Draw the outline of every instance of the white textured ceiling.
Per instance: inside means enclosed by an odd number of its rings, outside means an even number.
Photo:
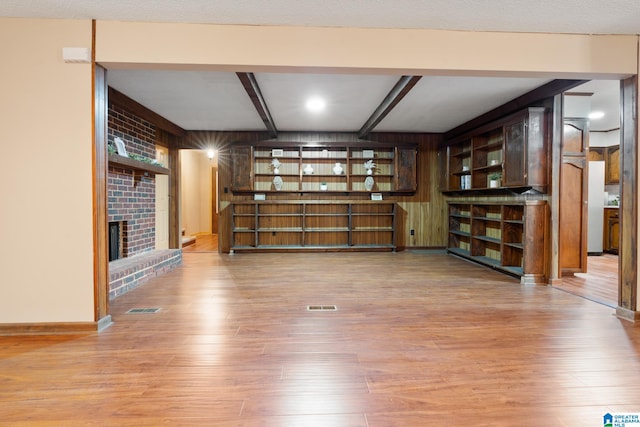
[[[79,19],[261,25],[446,29],[451,30],[601,34],[640,34],[640,0],[416,0],[197,0],[0,0],[0,16]],[[234,72],[179,72],[152,70],[108,70],[108,80],[110,85],[185,129],[194,130],[264,130],[264,126]],[[278,130],[343,131],[358,131],[396,82],[398,76],[319,75],[312,74],[255,74]],[[548,80],[511,78],[434,77],[425,76],[374,130],[378,131],[443,132],[545,83]],[[618,127],[618,91],[616,82],[594,83],[578,91],[593,91],[592,106],[608,111],[605,120],[592,123],[592,129],[608,130]],[[312,116],[303,111],[305,96],[312,93],[323,94],[329,105],[324,114]]]
[[[634,0],[371,0],[138,0],[1,0],[0,5],[0,16],[69,18],[113,20],[264,25],[315,26],[448,29],[455,30],[524,32],[543,32],[597,34],[640,34],[640,1]]]

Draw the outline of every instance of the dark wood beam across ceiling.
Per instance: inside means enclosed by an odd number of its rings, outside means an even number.
[[[402,76],[360,130],[358,134],[359,138],[366,138],[373,130],[386,116],[409,92],[421,78],[421,76]]]
[[[271,137],[276,138],[278,132],[276,126],[267,106],[266,102],[261,92],[258,84],[253,73],[236,72],[236,73],[242,84],[269,133]]]
[[[449,131],[444,134],[445,140],[456,137],[472,130],[483,124],[493,121],[526,107],[550,98],[561,93],[568,91],[590,80],[578,80],[556,79],[516,98]]]

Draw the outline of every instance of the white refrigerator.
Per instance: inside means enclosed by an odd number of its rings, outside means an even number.
[[[603,229],[605,196],[605,186],[604,181],[605,165],[605,161],[590,161],[588,167],[589,178],[588,185],[588,226],[587,251],[589,255],[601,255],[603,251]]]

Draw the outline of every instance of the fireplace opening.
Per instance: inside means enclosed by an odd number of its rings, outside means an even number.
[[[125,257],[125,221],[120,221],[118,222],[109,222],[108,227],[109,255],[109,261],[116,260]]]

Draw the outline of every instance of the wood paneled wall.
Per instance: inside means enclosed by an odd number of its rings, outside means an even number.
[[[392,200],[398,202],[397,231],[397,245],[400,250],[408,248],[444,248],[446,243],[446,203],[439,186],[439,146],[442,141],[442,135],[436,134],[371,133],[366,140],[389,143],[413,143],[418,145],[418,189],[415,194],[385,196],[385,200]],[[312,142],[330,145],[348,142],[361,141],[354,133],[318,133],[292,132],[280,133],[277,139],[271,139],[263,132],[200,132],[189,132],[184,140],[185,148],[213,148],[219,151],[219,194],[220,211],[218,232],[221,252],[229,252],[231,237],[231,218],[229,207],[230,201],[251,200],[252,195],[234,195],[230,189],[232,174],[230,148],[234,142],[271,141]],[[276,195],[269,195],[270,199],[311,200],[318,198],[317,194],[284,193]],[[328,194],[321,199],[330,200],[368,200],[367,195]],[[409,232],[414,229],[414,236]]]

